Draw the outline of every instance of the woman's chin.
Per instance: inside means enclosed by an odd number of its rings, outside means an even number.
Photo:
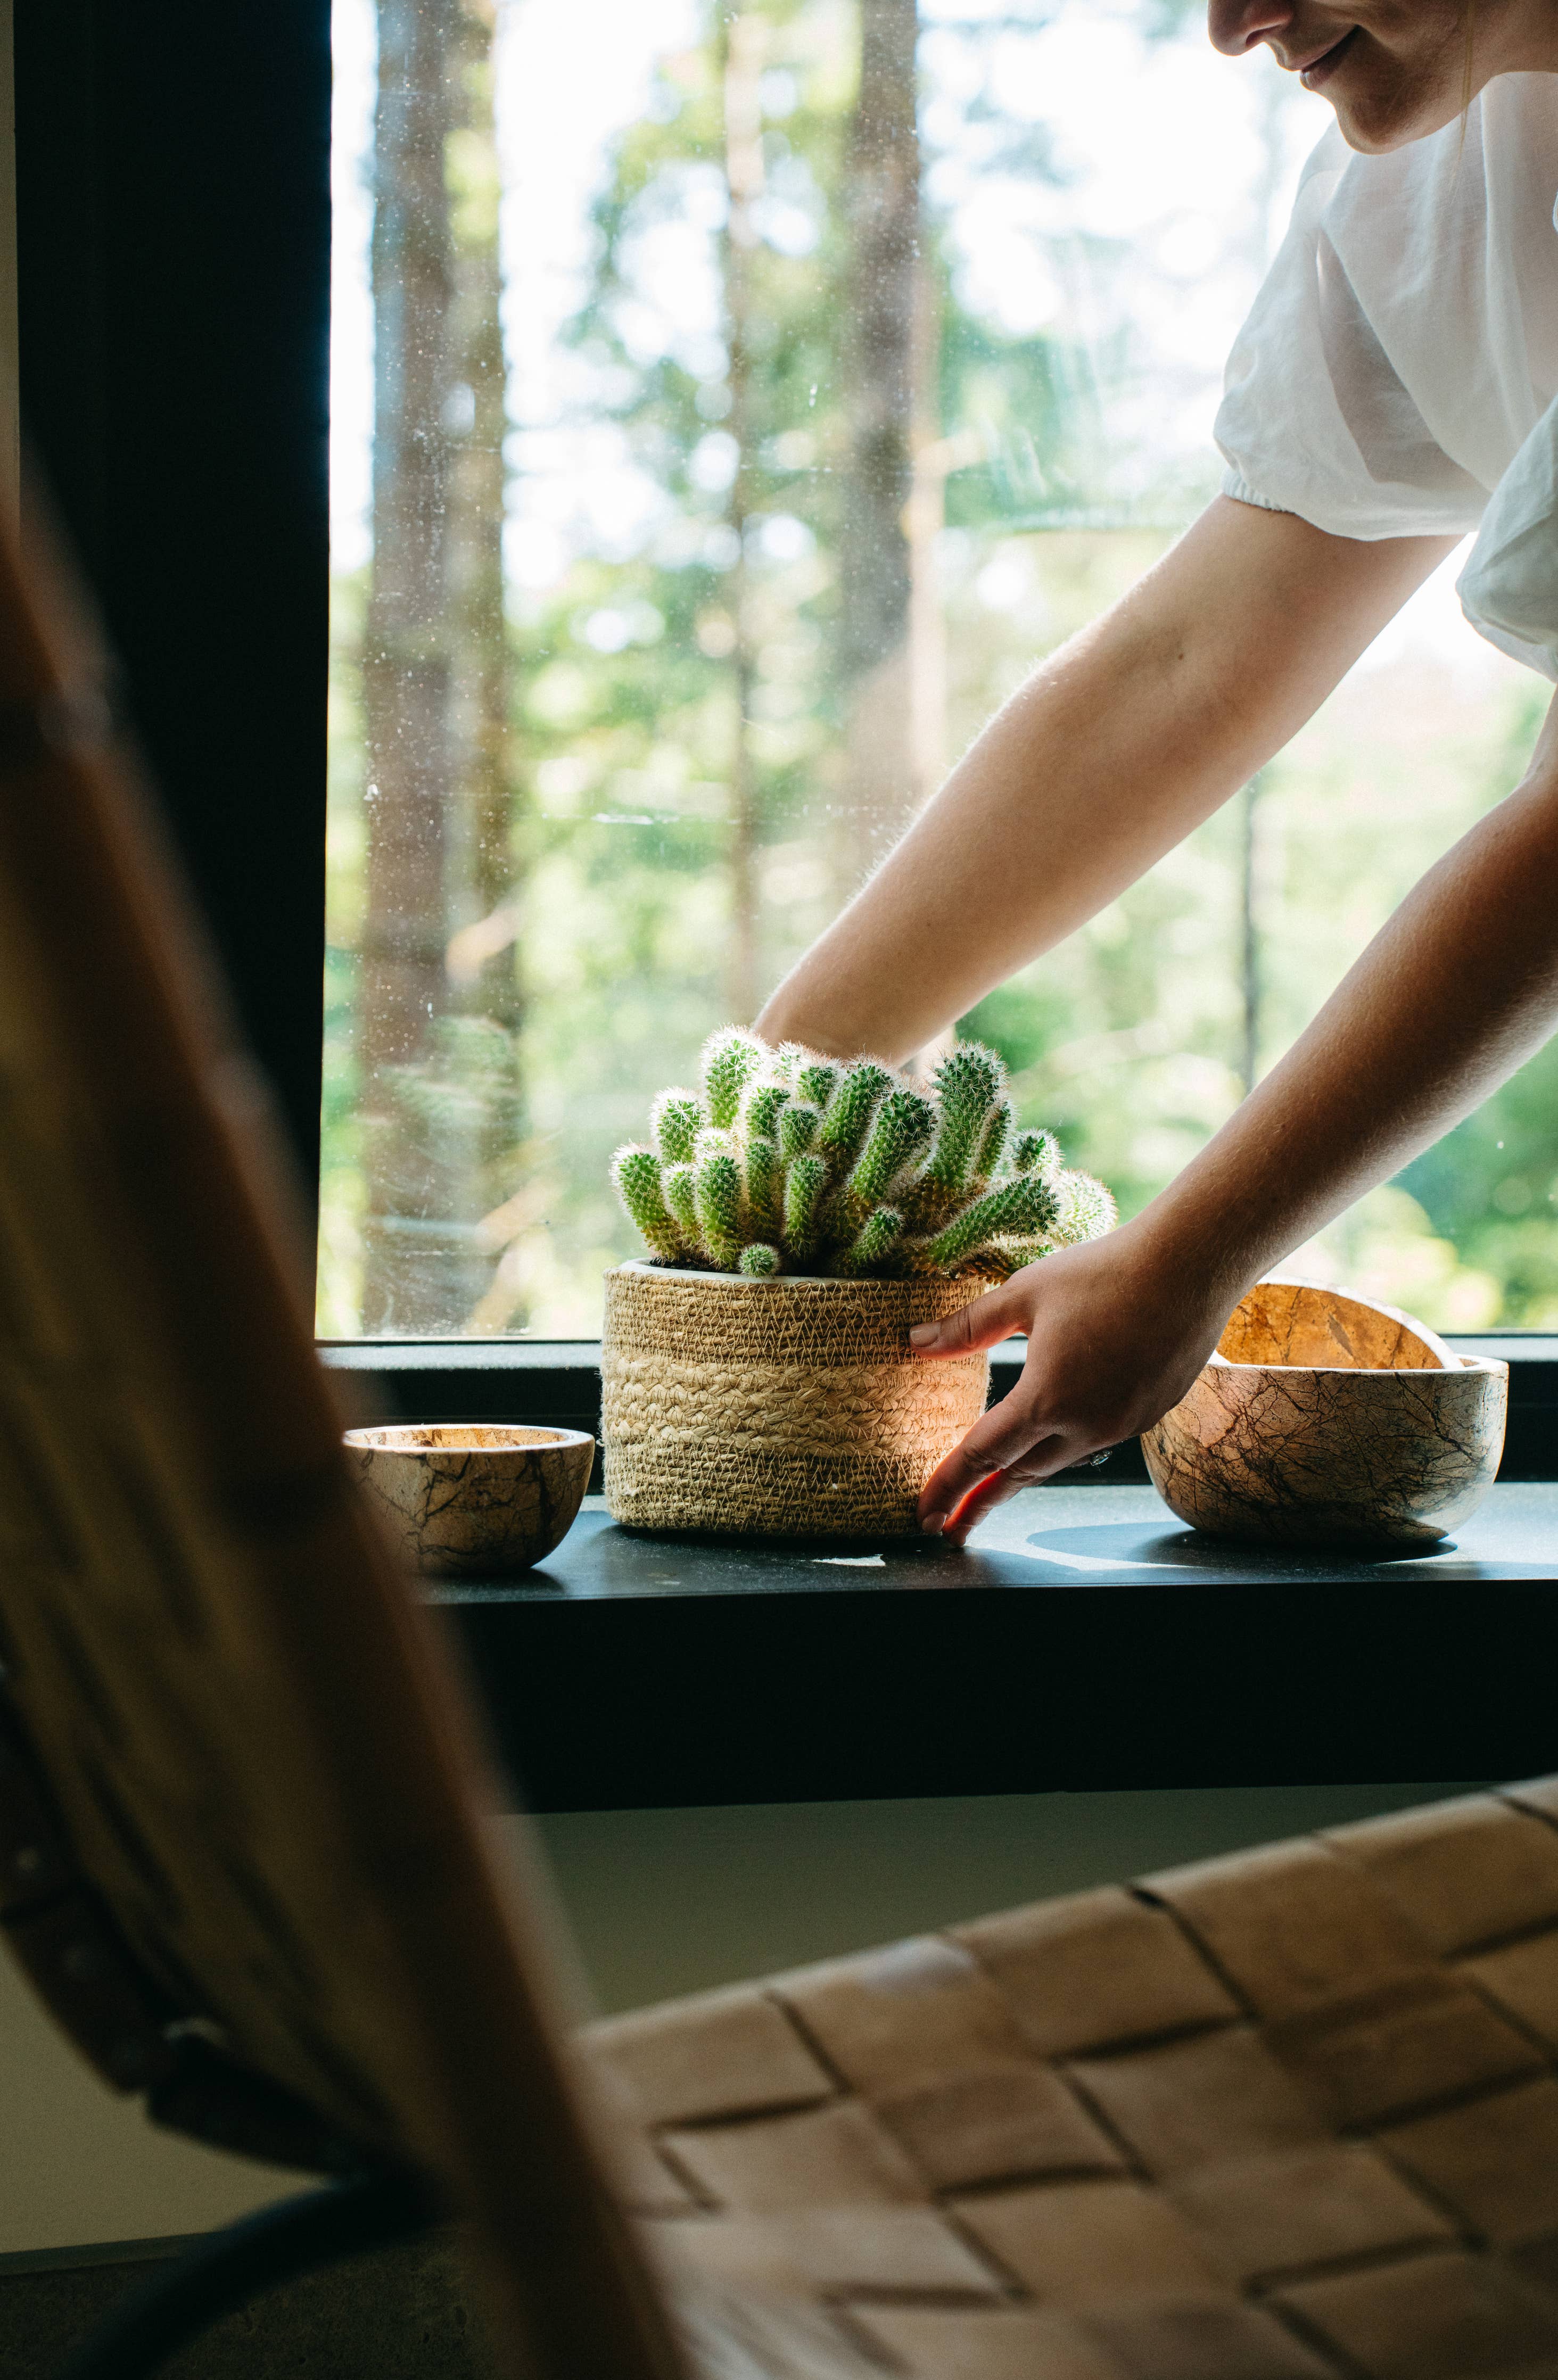
[[[1324,94],[1335,109],[1338,126],[1349,148],[1362,154],[1383,154],[1400,149],[1440,130],[1455,120],[1461,110],[1458,91],[1448,103],[1424,96],[1365,92],[1356,96],[1328,90]]]
[[[1396,62],[1363,52],[1345,60],[1321,88],[1321,94],[1333,106],[1343,137],[1353,150],[1365,154],[1386,153],[1430,135],[1457,120],[1464,100],[1460,75],[1445,72],[1442,56],[1415,75]]]

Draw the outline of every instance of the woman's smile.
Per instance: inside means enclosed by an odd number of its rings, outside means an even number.
[[[1472,97],[1496,74],[1558,67],[1558,13],[1546,0],[1354,0],[1345,16],[1319,0],[1209,0],[1209,30],[1213,45],[1227,56],[1244,56],[1263,44],[1309,91],[1322,92],[1336,111],[1343,135],[1355,150],[1376,153],[1401,147],[1453,122]]]
[[[1318,55],[1294,68],[1306,89],[1318,91],[1327,82],[1354,42],[1358,30],[1355,25],[1337,41]]]

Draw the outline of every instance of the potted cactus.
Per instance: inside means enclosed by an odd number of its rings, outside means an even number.
[[[984,1407],[988,1368],[984,1354],[926,1365],[909,1356],[907,1333],[915,1322],[943,1317],[1054,1246],[1098,1235],[1114,1220],[1113,1197],[1092,1176],[1065,1170],[1051,1133],[1016,1130],[1000,1059],[978,1043],[962,1043],[938,1066],[929,1096],[870,1058],[840,1062],[728,1029],[704,1048],[700,1090],[667,1089],[653,1104],[651,1142],[620,1148],[612,1164],[617,1190],[650,1254],[608,1272],[602,1369],[607,1497],[618,1522],[648,1528],[866,1538],[908,1533],[922,1481]]]

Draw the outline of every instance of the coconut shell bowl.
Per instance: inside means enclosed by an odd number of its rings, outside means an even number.
[[[1178,1518],[1211,1535],[1270,1545],[1318,1545],[1387,1548],[1426,1544],[1447,1536],[1482,1501],[1495,1477],[1503,1444],[1508,1398],[1508,1366],[1497,1360],[1457,1355],[1428,1328],[1397,1310],[1316,1284],[1276,1279],[1258,1284],[1233,1313],[1213,1354],[1185,1399],[1142,1438],[1152,1483]]]
[[[589,1483],[597,1442],[588,1434],[553,1427],[470,1424],[405,1424],[351,1430],[344,1441],[406,1562],[423,1572],[472,1578],[511,1575],[533,1565],[554,1548],[573,1524]]]

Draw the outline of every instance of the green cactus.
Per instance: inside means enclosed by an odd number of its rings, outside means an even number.
[[[750,1034],[738,1028],[729,1028],[712,1035],[704,1047],[701,1062],[704,1103],[711,1123],[717,1128],[728,1128],[736,1123],[743,1090],[749,1078],[761,1068],[766,1053],[762,1044]]]
[[[1004,1151],[1013,1123],[1013,1114],[1010,1102],[1003,1100],[993,1107],[986,1119],[976,1154],[974,1171],[977,1178],[988,1179],[994,1174]]]
[[[815,1246],[821,1211],[830,1178],[825,1160],[814,1154],[801,1154],[787,1167],[785,1188],[783,1237],[785,1245],[798,1257],[809,1257]]]
[[[851,1198],[866,1210],[875,1206],[903,1171],[934,1138],[937,1113],[931,1100],[908,1089],[893,1089],[881,1099],[864,1148],[849,1177],[847,1187]]]
[[[662,1185],[665,1205],[680,1228],[688,1249],[696,1248],[700,1237],[694,1193],[695,1167],[690,1161],[662,1168]]]
[[[742,1183],[739,1164],[734,1153],[715,1148],[700,1157],[695,1172],[695,1208],[703,1248],[716,1269],[735,1270],[745,1237],[742,1226]]]
[[[888,1070],[871,1060],[855,1060],[843,1069],[824,1114],[817,1140],[817,1148],[843,1170],[852,1164],[863,1145],[877,1104],[895,1083]]]
[[[810,1057],[796,1044],[770,1051],[750,1034],[733,1030],[712,1036],[703,1053],[703,1100],[682,1088],[663,1093],[653,1104],[654,1147],[619,1149],[613,1173],[625,1207],[656,1259],[767,1279],[790,1271],[845,1276],[967,1275],[995,1281],[1055,1249],[1106,1231],[1115,1218],[1110,1193],[1090,1176],[1063,1171],[1054,1136],[1038,1129],[1016,1133],[1000,1059],[976,1044],[960,1045],[936,1070],[934,1098],[926,1098],[873,1059],[840,1063]]]
[[[740,1128],[746,1135],[771,1138],[775,1136],[779,1118],[789,1100],[790,1094],[786,1084],[769,1077],[749,1083],[741,1099]]]
[[[1014,1272],[1053,1253],[1059,1243],[1052,1236],[1042,1234],[1028,1239],[1004,1240],[998,1252],[992,1252],[992,1260],[994,1267],[992,1277],[999,1280],[1007,1279]]]
[[[1018,1176],[992,1186],[972,1201],[958,1216],[916,1252],[922,1270],[948,1273],[995,1241],[1008,1237],[1030,1237],[1045,1228],[1056,1216],[1058,1200],[1049,1185],[1029,1176]]]
[[[848,1275],[867,1274],[874,1270],[892,1254],[902,1235],[904,1220],[901,1212],[888,1206],[880,1206],[871,1212],[853,1241],[837,1260],[839,1272]]]
[[[750,1225],[761,1236],[777,1238],[781,1231],[784,1181],[778,1143],[771,1137],[754,1135],[746,1142],[745,1184]]]
[[[1019,1173],[1035,1172],[1050,1178],[1060,1170],[1061,1155],[1059,1146],[1053,1134],[1043,1129],[1020,1131],[1011,1144],[1011,1160],[1014,1171]]]
[[[795,1088],[797,1097],[822,1111],[825,1110],[836,1086],[840,1070],[834,1061],[814,1060],[800,1065],[796,1076]]]
[[[682,1234],[664,1200],[660,1162],[654,1151],[647,1147],[630,1146],[618,1151],[613,1161],[614,1180],[623,1205],[654,1254],[664,1261],[672,1261],[682,1250]]]
[[[999,1058],[978,1043],[960,1044],[939,1063],[932,1079],[941,1119],[935,1152],[927,1170],[928,1178],[951,1190],[962,1190],[977,1170],[976,1160],[987,1117],[1003,1092],[1005,1071]]]
[[[822,1120],[820,1111],[814,1105],[793,1099],[780,1113],[778,1121],[778,1142],[781,1158],[786,1164],[810,1148]]]
[[[651,1130],[663,1164],[668,1166],[688,1162],[693,1158],[697,1135],[706,1122],[701,1104],[696,1094],[680,1087],[663,1091],[651,1105]]]
[[[1076,1172],[1061,1174],[1058,1184],[1060,1202],[1056,1234],[1074,1244],[1095,1237],[1112,1229],[1117,1219],[1116,1201],[1104,1184],[1088,1173]]]

